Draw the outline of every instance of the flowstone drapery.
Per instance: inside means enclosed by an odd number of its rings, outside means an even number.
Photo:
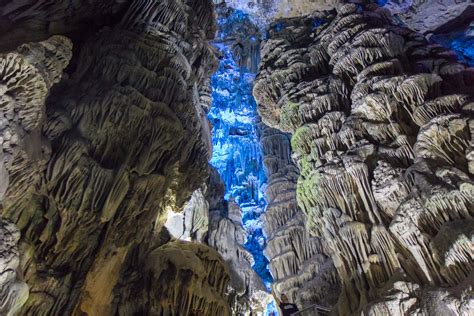
[[[132,1],[116,25],[104,29],[81,42],[79,51],[65,79],[51,92],[46,105],[46,117],[40,121],[47,89],[61,77],[62,71],[70,57],[70,42],[58,36],[42,43],[20,47],[17,54],[6,55],[18,60],[5,69],[32,68],[24,59],[36,67],[30,76],[25,75],[20,88],[12,90],[36,93],[31,98],[26,95],[16,124],[28,132],[31,126],[39,130],[50,145],[50,160],[39,173],[40,182],[36,188],[28,182],[28,189],[33,189],[32,196],[25,198],[19,171],[10,176],[10,184],[1,214],[18,225],[22,232],[20,243],[24,276],[31,295],[20,313],[36,315],[62,315],[74,313],[104,315],[114,312],[114,289],[128,263],[142,244],[145,249],[159,246],[150,235],[164,223],[164,215],[170,209],[179,210],[195,190],[203,184],[208,173],[207,163],[210,158],[210,128],[206,116],[209,106],[209,79],[216,66],[215,54],[207,41],[214,37],[216,25],[212,1],[172,0],[158,1]],[[214,303],[205,301],[197,305],[191,304],[198,310]],[[11,95],[9,81],[3,99]],[[180,309],[172,304],[166,310]],[[150,299],[156,304],[161,296]],[[121,300],[133,299],[121,294]],[[200,271],[189,272],[204,277]],[[35,63],[38,56],[44,59]]]
[[[322,239],[324,253],[331,256],[343,288],[336,308],[340,314],[360,312],[376,315],[387,313],[403,314],[413,311],[442,315],[450,312],[460,314],[472,313],[472,300],[469,295],[472,273],[472,255],[469,241],[472,236],[473,187],[472,182],[472,95],[474,80],[473,69],[457,62],[453,53],[407,29],[396,25],[387,11],[376,6],[348,4],[338,8],[337,12],[317,12],[307,17],[281,20],[271,26],[269,39],[262,51],[263,56],[254,91],[264,122],[293,134],[292,139],[293,156],[300,170],[297,192],[299,204],[307,216],[307,227],[312,234]]]

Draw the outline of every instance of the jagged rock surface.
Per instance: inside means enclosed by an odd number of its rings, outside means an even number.
[[[213,196],[210,211],[210,221],[208,241],[209,245],[218,251],[229,265],[231,278],[230,283],[231,289],[232,311],[234,315],[249,315],[250,311],[254,313],[262,313],[269,299],[269,296],[262,281],[252,267],[254,263],[254,259],[251,253],[244,248],[244,244],[247,239],[247,234],[242,225],[242,216],[241,209],[235,201],[225,202],[223,196],[223,186],[217,171],[213,170],[213,176],[211,176],[211,187],[222,187],[222,189],[214,193],[222,194],[219,198]]]
[[[75,35],[79,40],[83,40],[83,36],[88,32],[95,32],[105,25],[110,25],[118,20],[123,13],[134,0],[92,0],[88,1],[76,0],[3,0],[0,4],[0,52],[12,50],[21,44],[26,42],[46,40],[50,36],[59,34],[66,35]]]
[[[50,153],[49,142],[40,134],[45,118],[45,102],[51,87],[60,81],[64,69],[68,64],[72,55],[72,43],[66,38],[62,36],[55,36],[46,41],[35,43],[23,44],[14,51],[0,55],[0,144],[1,148],[0,155],[0,202],[5,198],[9,200],[21,200],[26,198],[30,192],[34,190],[44,169]]]
[[[310,232],[322,239],[324,252],[332,257],[342,285],[342,291],[336,309],[339,314],[357,313],[380,314],[384,313],[446,315],[446,311],[457,314],[472,314],[472,256],[468,240],[472,239],[473,192],[472,173],[472,94],[474,82],[474,70],[457,62],[453,53],[438,45],[429,43],[421,36],[405,28],[396,26],[383,9],[370,5],[364,7],[350,4],[338,8],[338,12],[320,12],[304,18],[278,21],[280,27],[270,29],[270,38],[263,49],[262,62],[254,90],[264,122],[293,134],[292,139],[293,156],[300,170],[297,192],[299,204],[307,216],[307,225]]]
[[[21,278],[21,274],[17,273],[20,260],[20,255],[17,246],[20,237],[20,233],[17,227],[11,223],[0,218],[0,314],[8,316],[15,315],[28,298],[28,286]]]
[[[21,267],[31,290],[29,298],[20,313],[31,315],[61,315],[85,313],[92,315],[106,315],[114,309],[114,289],[124,264],[143,240],[164,223],[168,210],[179,210],[195,190],[202,185],[208,172],[207,163],[210,157],[210,128],[206,116],[209,105],[209,78],[216,65],[214,53],[208,42],[214,35],[216,28],[212,2],[188,0],[147,1],[135,0],[115,26],[106,28],[84,41],[71,69],[72,75],[52,92],[47,103],[47,120],[43,128],[43,134],[51,144],[51,157],[41,175],[41,185],[36,189],[32,198],[18,198],[6,199],[2,215],[17,224],[22,232],[20,247],[22,255]],[[63,69],[55,71],[49,80],[54,83]],[[19,196],[18,186],[7,196]],[[168,310],[180,310],[180,306],[169,305]],[[54,63],[44,62],[45,71]],[[15,175],[11,175],[11,183],[18,181]],[[59,54],[63,50],[55,48],[54,52]],[[201,280],[205,276],[197,272]],[[210,282],[211,288],[218,282]]]
[[[424,34],[443,33],[451,31],[462,25],[471,23],[474,15],[474,5],[471,1],[445,0],[432,1],[420,0],[387,0],[384,6],[394,14],[397,14],[411,29]]]
[[[339,0],[214,0],[216,4],[225,3],[229,6],[247,13],[251,15],[256,22],[263,24],[268,24],[276,18],[287,17],[292,17],[305,15],[315,10],[324,10],[333,8],[338,1]]]
[[[119,315],[208,315],[231,316],[230,301],[228,294],[229,280],[229,272],[228,267],[220,255],[213,249],[204,244],[179,241],[160,240],[154,236],[147,246],[136,248],[125,264],[121,274],[123,276],[115,290],[117,306],[114,314]],[[135,269],[138,265],[142,269]]]
[[[263,216],[264,230],[267,237],[267,245],[265,249],[265,255],[270,259],[270,270],[274,279],[272,287],[276,296],[280,297],[284,294],[301,308],[308,306],[316,302],[322,305],[331,306],[336,302],[339,293],[338,278],[332,260],[323,253],[321,240],[317,237],[311,237],[305,229],[305,215],[297,205],[296,196],[296,186],[299,173],[297,168],[291,160],[291,154],[290,139],[288,135],[260,123],[259,128],[265,167],[267,178],[266,196],[268,203],[266,212]]]
[[[182,240],[194,241],[204,243],[207,235],[209,222],[209,202],[207,201],[205,196],[206,188],[201,188],[193,192],[190,200],[185,204],[182,212],[176,213],[172,211],[167,214],[167,219],[165,223],[166,228],[172,237]]]

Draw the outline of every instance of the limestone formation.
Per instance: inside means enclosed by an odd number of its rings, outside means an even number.
[[[167,219],[165,225],[166,228],[173,237],[177,239],[190,241],[191,240],[203,243],[205,242],[205,237],[207,236],[209,220],[209,204],[203,193],[204,188],[201,188],[193,192],[191,198],[184,206],[183,212],[179,212],[177,213],[171,210],[167,215]]]
[[[41,184],[28,199],[14,198],[5,200],[2,215],[18,225],[22,232],[20,243],[22,255],[21,265],[31,295],[20,313],[35,315],[62,315],[86,313],[92,315],[106,315],[114,309],[114,290],[124,264],[146,237],[163,224],[168,210],[178,211],[205,179],[208,171],[207,163],[210,157],[209,125],[205,116],[209,106],[209,78],[216,65],[214,53],[208,42],[215,34],[215,18],[211,1],[171,0],[157,2],[137,0],[132,3],[119,22],[85,39],[74,61],[70,77],[51,93],[47,103],[47,120],[43,128],[43,134],[51,144],[51,156],[41,177]],[[43,62],[41,71],[55,70],[47,79],[50,85],[63,73],[53,62]],[[12,198],[20,195],[19,186],[10,185]],[[36,101],[29,106],[35,112],[40,104]],[[53,49],[58,56],[63,50],[64,45]],[[12,185],[18,181],[17,175],[10,175]],[[21,59],[12,66],[21,67]],[[59,65],[63,65],[67,58],[61,58]],[[45,98],[43,88],[38,98]],[[52,44],[60,43],[57,37]],[[24,86],[31,91],[35,87]]]
[[[332,306],[336,301],[339,293],[338,280],[331,258],[324,254],[320,238],[310,236],[305,228],[305,215],[297,205],[296,196],[296,186],[299,173],[297,168],[291,160],[290,139],[288,135],[261,123],[259,127],[267,179],[266,195],[268,202],[267,210],[263,217],[265,233],[269,242],[264,252],[270,261],[270,269],[274,279],[273,292],[279,299],[283,293],[301,308],[307,307],[315,302],[327,306]]]
[[[204,315],[230,315],[229,305],[225,298],[225,294],[229,280],[227,268],[222,259],[216,251],[205,246],[194,243],[185,243],[176,242],[166,244],[151,252],[147,259],[145,268],[154,280],[159,280],[163,287],[151,287],[149,295],[155,298],[155,304],[147,314]],[[191,270],[193,272],[192,278],[186,277]]]
[[[284,293],[301,308],[315,303],[332,307],[333,314],[393,315],[472,315],[474,311],[473,287],[474,189],[473,109],[474,70],[456,60],[456,54],[422,36],[450,32],[469,24],[473,5],[465,1],[274,0],[225,2],[255,17],[227,8],[221,0],[5,0],[0,3],[0,315],[245,315],[262,313],[271,297],[265,286],[272,282],[262,250],[265,244],[276,297]],[[254,91],[265,126],[255,116],[255,103],[250,94],[263,37],[267,38]],[[213,151],[223,170],[227,191],[216,171],[208,165]],[[209,112],[219,145],[213,148]],[[214,2],[219,4],[219,32],[216,39],[217,19]],[[277,16],[287,17],[270,24],[267,35],[261,31]],[[220,75],[210,80],[216,68]],[[263,159],[268,184],[261,166]],[[210,110],[213,96],[216,110]]]
[[[74,37],[82,41],[87,34],[96,32],[102,27],[106,25],[110,25],[118,21],[126,9],[134,0],[91,0],[87,1],[75,0],[2,0],[0,4],[0,52],[12,50],[24,43],[35,41],[41,41],[45,40],[51,36],[60,34]]]
[[[384,7],[390,10],[393,14],[397,14],[410,28],[424,34],[443,33],[452,31],[464,24],[468,24],[472,22],[472,18],[474,14],[474,4],[472,1],[442,0],[435,1],[413,0],[388,0]]]
[[[215,3],[225,3],[231,7],[250,14],[255,21],[266,25],[278,18],[283,17],[293,17],[305,15],[315,10],[324,10],[333,8],[335,4],[339,2],[339,0],[214,0]]]
[[[22,201],[30,191],[34,190],[50,154],[49,143],[41,136],[41,131],[45,118],[45,102],[51,87],[60,81],[63,71],[70,61],[72,53],[72,44],[67,38],[60,36],[55,36],[44,42],[24,44],[12,52],[0,55],[0,144],[3,148],[0,152],[0,202],[5,197],[10,200]]]
[[[218,251],[229,266],[230,270],[230,293],[232,305],[232,311],[234,315],[249,315],[250,311],[254,313],[262,313],[270,298],[262,281],[252,267],[254,263],[254,259],[251,253],[244,248],[244,244],[247,239],[247,234],[242,225],[242,215],[240,207],[232,200],[227,203],[223,200],[222,194],[220,200],[215,198],[209,212],[210,216],[209,223],[210,223],[208,241],[209,245]],[[220,181],[217,171],[213,170],[214,177],[211,177],[211,186],[214,180],[219,182],[212,186],[218,187]]]
[[[203,244],[180,241],[169,241],[160,246],[161,242],[155,237],[148,248],[140,247],[124,266],[123,275],[116,289],[117,308],[113,314],[122,316],[135,315],[208,315],[231,316],[228,292],[229,280],[229,273],[228,268],[220,255],[213,249]],[[136,270],[136,264],[143,268]]]
[[[403,27],[397,26],[387,12],[377,6],[348,4],[338,8],[337,12],[318,12],[302,18],[280,20],[271,26],[269,39],[262,51],[262,62],[254,90],[264,122],[293,134],[292,139],[293,156],[300,170],[297,191],[298,203],[307,216],[307,227],[311,234],[321,237],[323,253],[332,256],[342,287],[336,311],[341,314],[357,313],[382,314],[386,313],[405,314],[415,311],[431,315],[446,315],[447,309],[456,314],[472,314],[472,254],[468,240],[472,239],[473,194],[472,189],[472,94],[474,82],[474,70],[458,62],[452,52]]]
[[[18,269],[20,258],[19,250],[17,248],[17,244],[20,237],[20,233],[17,227],[11,223],[0,219],[0,314],[10,316],[16,314],[28,298],[28,286],[22,279]]]

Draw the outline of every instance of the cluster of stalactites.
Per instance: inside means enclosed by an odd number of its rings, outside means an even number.
[[[205,245],[197,243],[188,243],[180,241],[175,241],[166,244],[152,251],[146,260],[145,273],[153,285],[149,288],[149,295],[153,298],[149,307],[149,314],[166,315],[217,315],[222,316],[231,315],[229,305],[228,298],[226,294],[229,281],[229,271],[225,262],[215,250]]]
[[[41,129],[44,122],[45,103],[50,89],[54,84],[60,81],[63,70],[68,64],[72,54],[72,44],[67,38],[60,36],[55,36],[46,41],[21,45],[17,50],[0,56],[0,203],[16,201],[20,203],[28,203],[27,197],[36,187],[49,155],[48,144],[41,138]],[[4,315],[15,315],[28,298],[28,286],[17,278],[17,268],[19,272],[19,254],[17,245],[20,235],[18,228],[14,225],[1,219],[0,224],[0,267],[1,273],[0,284],[0,313]]]
[[[1,202],[6,194],[8,200],[20,200],[30,191],[34,188],[49,156],[48,144],[41,138],[41,130],[45,117],[45,104],[50,88],[61,79],[62,73],[72,57],[72,42],[64,36],[54,36],[44,42],[23,44],[14,51],[0,56],[0,198]]]
[[[230,267],[230,283],[229,292],[232,303],[232,313],[246,315],[251,311],[255,313],[262,312],[269,297],[262,281],[255,271],[251,266],[255,263],[252,254],[244,248],[248,235],[242,225],[242,216],[241,209],[235,201],[231,200],[228,206],[227,213],[220,209],[215,209],[210,211],[208,243],[210,246],[217,250]]]
[[[254,92],[263,120],[271,125],[292,133],[293,156],[301,172],[298,182],[298,202],[306,214],[309,232],[320,238],[331,256],[343,285],[338,307],[341,313],[360,311],[369,306],[367,302],[381,298],[386,292],[375,292],[390,280],[398,278],[425,286],[447,287],[461,284],[472,273],[472,256],[468,250],[467,242],[472,236],[472,229],[464,229],[460,223],[472,224],[473,199],[472,98],[473,70],[456,62],[453,53],[406,29],[395,26],[386,11],[371,5],[364,7],[349,4],[338,8],[337,14],[322,12],[300,19],[282,20],[283,29],[270,31],[271,36],[263,50],[261,70],[256,80]],[[470,301],[463,294],[455,297],[454,312],[464,311]],[[420,308],[426,296],[421,295],[401,309]],[[319,21],[322,25],[316,28],[309,21]],[[446,238],[447,230],[456,237]]]
[[[23,233],[25,279],[32,291],[22,312],[27,314],[52,315],[72,313],[107,314],[114,308],[114,289],[127,255],[157,226],[161,225],[162,214],[168,209],[179,210],[194,190],[199,188],[207,177],[210,154],[210,128],[206,116],[209,105],[209,78],[216,66],[216,59],[208,40],[215,23],[212,2],[187,0],[151,1],[135,0],[116,27],[103,29],[82,42],[70,78],[49,96],[43,134],[51,144],[51,155],[44,171],[40,172],[41,186],[33,199],[14,198],[5,203],[3,215],[17,224]],[[43,105],[47,88],[59,78],[70,57],[71,43],[60,36],[41,44],[43,51],[31,45],[18,50],[25,58],[11,64],[12,70],[26,68],[14,83],[24,83],[26,92],[30,93],[38,88],[38,95],[20,95],[15,99],[27,104],[18,112],[28,118],[28,113],[36,110],[38,104]],[[10,104],[11,95],[0,88],[2,104]],[[48,58],[35,62],[41,52]],[[18,175],[13,174],[11,182],[20,181]],[[30,71],[30,63],[37,69]]]
[[[264,164],[268,180],[265,192],[268,204],[265,214],[263,215],[264,231],[268,241],[264,253],[270,261],[269,268],[274,281],[273,290],[278,299],[284,294],[301,308],[316,303],[323,305],[333,305],[339,291],[337,275],[331,259],[324,253],[320,239],[309,235],[305,228],[305,215],[297,205],[296,196],[296,184],[298,177],[298,171],[291,159],[291,151],[289,135],[260,123],[260,140],[264,157]]]

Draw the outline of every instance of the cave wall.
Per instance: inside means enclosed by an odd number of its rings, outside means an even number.
[[[216,52],[209,44],[216,30],[212,1],[187,0],[59,1],[6,0],[0,4],[0,132],[2,148],[0,159],[0,273],[0,313],[30,315],[99,314],[201,314],[224,315],[266,302],[268,296],[251,266],[254,262],[267,284],[271,279],[262,250],[265,245],[261,225],[269,239],[267,249],[276,294],[288,293],[301,307],[314,302],[331,306],[342,284],[337,311],[342,314],[361,312],[372,314],[419,312],[432,315],[472,313],[469,287],[472,283],[472,176],[474,160],[472,152],[472,69],[457,62],[455,54],[402,27],[407,25],[455,48],[469,36],[466,24],[473,5],[463,2],[437,1],[435,7],[424,1],[411,1],[408,10],[403,1],[378,1],[385,9],[359,5],[339,6],[337,1],[226,1],[252,14],[264,25],[277,16],[294,16],[336,6],[339,12],[318,12],[306,17],[280,20],[271,25],[255,92],[264,122],[294,135],[291,141],[299,174],[290,160],[287,135],[263,125],[259,126],[263,154],[256,138],[255,115],[248,91],[258,62],[258,26],[242,23],[243,15],[225,16],[230,22],[215,42],[223,48],[223,70],[234,69],[235,88],[243,106],[226,116],[224,104],[235,91],[222,89],[212,123],[224,125],[214,138],[233,136],[248,140],[244,147],[234,141],[234,156],[224,162],[224,180],[243,207],[222,201],[223,190],[205,185],[212,148],[210,128],[206,116],[211,106],[210,76],[217,67]],[[268,208],[265,217],[261,193],[265,176],[259,166],[263,159],[266,167]],[[219,253],[204,245],[174,240],[181,239],[210,243]],[[162,225],[173,219],[169,236]],[[234,119],[232,128],[216,119]]]
[[[7,48],[12,36],[18,42],[46,37],[51,33],[77,31],[92,18],[97,21],[103,18],[102,9],[120,13],[108,26],[90,33],[84,30],[75,50],[72,64],[60,83],[48,92],[52,84],[58,82],[71,56],[71,41],[64,37],[53,37],[45,42],[20,46],[16,51],[2,57],[2,80],[14,78],[2,86],[2,116],[4,108],[20,118],[7,114],[8,124],[2,131],[14,130],[19,136],[13,139],[1,138],[8,158],[19,163],[3,160],[2,179],[8,171],[9,185],[2,204],[2,216],[17,225],[22,233],[19,245],[20,267],[30,291],[29,297],[20,312],[24,315],[110,314],[117,309],[117,301],[123,306],[135,298],[129,288],[123,288],[124,274],[137,268],[128,264],[135,262],[147,267],[146,273],[153,274],[154,281],[170,287],[168,292],[158,293],[141,283],[129,281],[129,285],[146,292],[150,311],[166,311],[179,316],[186,309],[198,314],[209,310],[216,314],[229,315],[226,291],[228,269],[220,257],[205,245],[195,246],[177,242],[163,247],[163,240],[156,237],[170,210],[177,211],[206,180],[211,152],[210,128],[206,115],[210,105],[209,80],[216,66],[215,53],[207,41],[214,37],[216,26],[212,1],[172,0],[158,2],[138,0],[112,3],[89,2],[74,11],[74,3],[28,2],[2,4],[2,14],[10,18],[2,20],[2,28],[9,31],[2,34],[2,47]],[[169,284],[159,276],[172,274],[171,270],[195,279],[193,283]],[[174,300],[162,303],[164,295],[176,295],[179,286],[190,291],[187,303]],[[189,257],[196,261],[196,266],[179,265],[176,260]],[[30,165],[36,177],[23,179]],[[216,280],[209,280],[210,271],[221,271]],[[9,278],[9,282],[23,291],[25,287]],[[25,160],[31,154],[43,164]],[[70,25],[64,26],[70,16],[76,14]],[[149,280],[141,275],[132,280]],[[38,147],[31,150],[28,141]],[[122,292],[116,292],[119,281]],[[9,165],[20,166],[15,171]]]
[[[0,3],[0,30],[2,31],[0,35],[0,52],[10,51],[24,43],[35,41],[41,41],[45,40],[53,35],[63,35],[74,36],[75,40],[82,41],[86,34],[98,31],[102,27],[111,25],[117,22],[133,1],[134,0],[93,0],[89,1],[73,0],[5,0]]]
[[[273,294],[279,301],[284,293],[290,301],[296,303],[301,310],[317,302],[324,306],[331,306],[335,304],[339,293],[339,281],[331,258],[324,253],[322,241],[317,237],[310,236],[305,227],[306,217],[303,211],[297,206],[296,189],[299,172],[297,167],[291,159],[290,135],[260,123],[259,127],[265,170],[268,178],[265,193],[268,204],[266,211],[263,216],[264,232],[267,237],[267,244],[264,252],[270,262],[269,266],[274,281],[272,285]]]
[[[473,69],[458,62],[454,53],[439,45],[428,42],[424,37],[396,23],[387,11],[376,6],[349,4],[337,7],[337,11],[316,12],[306,17],[280,20],[270,26],[269,39],[262,50],[262,60],[254,91],[264,123],[292,134],[293,157],[300,171],[297,187],[298,204],[307,216],[307,228],[311,234],[322,239],[324,253],[332,257],[343,289],[334,311],[343,315],[362,312],[372,315],[418,312],[431,315],[472,314],[472,300],[469,295],[472,278],[472,255],[468,251],[473,234],[472,153],[472,101]]]

